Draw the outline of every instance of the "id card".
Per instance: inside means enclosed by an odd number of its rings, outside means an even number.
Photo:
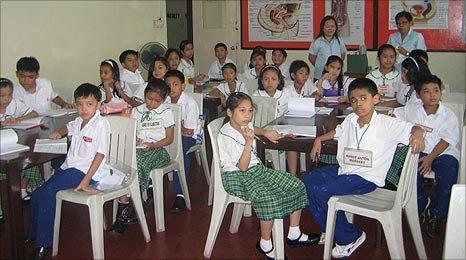
[[[381,85],[379,88],[379,94],[383,95],[388,94],[389,87],[387,86],[389,85]]]
[[[345,147],[343,152],[343,156],[344,162],[345,164],[363,167],[370,168],[372,168],[372,151],[366,150],[356,149]]]

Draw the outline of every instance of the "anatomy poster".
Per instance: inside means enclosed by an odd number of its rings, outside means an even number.
[[[448,19],[449,1],[443,0],[391,0],[389,3],[389,29],[392,30],[397,29],[395,20],[395,16],[398,12],[402,11],[406,11],[412,14],[414,23],[413,28],[416,29],[448,29]]]
[[[338,26],[339,30],[339,36],[343,39],[346,44],[353,45],[360,45],[365,44],[365,0],[326,0],[325,11],[326,15],[332,15],[337,21]]]

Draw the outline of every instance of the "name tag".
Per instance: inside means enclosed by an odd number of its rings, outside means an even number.
[[[388,92],[388,85],[381,85],[379,88],[379,93],[382,94],[387,94]]]
[[[156,128],[160,126],[160,121],[146,121],[141,123],[141,128],[145,129],[150,128]]]
[[[433,130],[433,128],[423,125],[419,124],[416,123],[415,125],[422,128],[424,131],[431,133]]]
[[[345,164],[363,167],[370,168],[372,168],[372,151],[367,150],[355,149],[345,147],[343,152],[343,156],[344,162]]]

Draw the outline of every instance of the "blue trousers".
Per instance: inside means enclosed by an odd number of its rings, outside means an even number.
[[[189,149],[196,144],[196,139],[195,139],[191,137],[182,136],[182,143],[184,158],[184,166],[186,179],[188,182],[189,178],[190,166],[191,161],[190,157],[191,156],[186,154]],[[175,195],[183,194],[182,191],[180,181],[178,177],[178,174],[174,172],[173,180],[173,184],[174,190]]]
[[[36,247],[51,247],[53,240],[54,223],[56,204],[56,195],[58,191],[77,187],[85,175],[84,173],[74,168],[70,168],[65,170],[60,169],[56,169],[55,172],[48,181],[34,191],[31,197],[29,219],[27,237],[31,239],[36,238]]]
[[[309,203],[307,207],[321,231],[325,233],[326,227],[328,204],[328,200],[334,195],[348,195],[369,193],[377,188],[375,184],[366,180],[358,175],[338,175],[338,165],[326,166],[312,171],[302,179],[306,187]],[[348,222],[343,211],[338,211],[336,221],[334,234],[335,242],[339,245],[346,245],[351,243],[361,236],[362,231],[352,224]]]
[[[430,209],[430,213],[441,219],[446,218],[447,215],[451,191],[452,186],[457,182],[457,179],[459,164],[458,160],[454,157],[447,154],[443,154],[434,159],[431,167],[435,174],[436,187],[434,192],[430,195],[431,202]],[[419,215],[421,214],[425,208],[427,201],[427,197],[424,192],[424,179],[422,174],[418,174],[417,182],[418,204]],[[426,153],[421,153],[420,158],[427,155]]]

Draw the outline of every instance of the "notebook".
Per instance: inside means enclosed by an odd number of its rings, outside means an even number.
[[[45,116],[52,117],[57,117],[77,113],[77,110],[75,109],[58,109],[56,110],[51,110],[44,113]]]
[[[288,108],[287,112],[284,116],[295,117],[309,117],[309,118],[315,115],[315,99],[313,98],[290,98],[288,101]]]
[[[18,123],[7,126],[14,129],[23,129],[23,130],[32,128],[41,125],[41,122],[44,117],[42,116],[38,116],[40,117],[31,118],[33,119],[24,120]]]
[[[63,154],[67,154],[67,139],[65,136],[64,138],[58,139],[36,139],[35,145],[34,148],[34,152],[41,153],[48,153]]]
[[[16,133],[13,129],[3,129],[1,130],[0,131],[0,155],[4,155],[23,151],[27,151],[29,150],[29,146],[24,145],[20,144],[17,143],[18,139],[18,137]]]

